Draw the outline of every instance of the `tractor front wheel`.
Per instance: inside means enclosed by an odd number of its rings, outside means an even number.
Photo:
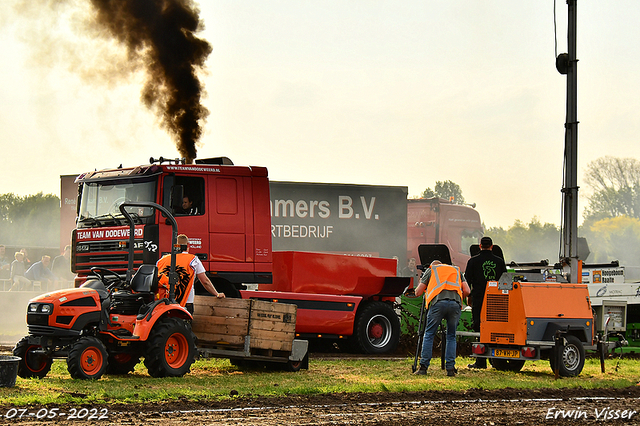
[[[189,372],[196,355],[195,338],[190,326],[186,321],[178,318],[161,318],[154,326],[149,336],[147,344],[147,348],[144,355],[144,363],[152,377],[180,377]]]
[[[77,379],[98,379],[104,374],[107,369],[108,363],[108,354],[105,345],[98,339],[94,337],[82,337],[72,345],[67,358],[67,368],[72,378]]]
[[[37,353],[42,350],[41,346],[31,345],[28,342],[29,337],[25,336],[17,343],[13,350],[13,355],[22,358],[18,365],[18,375],[23,378],[44,378],[51,369],[52,361],[52,357],[43,353]]]

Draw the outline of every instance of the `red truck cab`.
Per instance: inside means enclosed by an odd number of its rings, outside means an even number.
[[[469,248],[472,244],[477,244],[483,234],[483,228],[478,211],[470,206],[456,204],[440,198],[435,197],[427,199],[408,199],[407,210],[407,254],[409,258],[419,259],[418,248],[420,244],[444,244],[449,248],[452,263],[464,271],[467,262],[470,257]]]
[[[198,256],[208,271],[215,271],[214,284],[223,286],[223,291],[233,295],[235,286],[231,284],[271,282],[271,245],[268,176],[266,168],[235,166],[227,164],[169,165],[160,164],[124,169],[96,171],[80,175],[75,181],[80,184],[80,198],[77,227],[73,234],[73,268],[81,279],[88,274],[92,266],[99,266],[119,272],[126,272],[127,260],[128,231],[117,207],[124,201],[153,201],[166,207],[174,213],[180,232],[189,236],[190,252]],[[154,263],[164,253],[169,253],[169,248],[161,245],[171,231],[171,226],[156,212],[141,210],[133,213],[137,216],[134,263],[136,267],[143,263]],[[182,210],[182,196],[191,198],[194,208],[189,212]]]

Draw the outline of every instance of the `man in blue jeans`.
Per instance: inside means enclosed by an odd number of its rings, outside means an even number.
[[[425,303],[428,310],[426,328],[424,333],[420,364],[420,368],[413,374],[426,376],[432,355],[433,339],[443,318],[447,321],[447,333],[446,340],[445,361],[447,376],[455,376],[457,371],[455,367],[456,349],[456,331],[461,313],[462,299],[470,295],[470,289],[460,272],[459,268],[450,265],[446,265],[437,260],[432,262],[430,266],[423,274],[415,291],[416,296],[421,296],[426,290]]]

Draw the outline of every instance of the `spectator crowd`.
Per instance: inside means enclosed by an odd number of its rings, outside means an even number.
[[[71,248],[68,244],[64,249],[63,253],[53,259],[48,255],[43,255],[39,261],[33,262],[30,260],[26,249],[22,249],[14,253],[13,259],[7,256],[7,250],[5,245],[0,245],[0,280],[8,281],[10,285],[7,291],[30,291],[38,288],[34,285],[39,284],[40,288],[50,290],[67,287],[69,283],[73,281],[75,275],[71,270],[71,264],[70,260]],[[6,286],[2,288],[7,290]]]

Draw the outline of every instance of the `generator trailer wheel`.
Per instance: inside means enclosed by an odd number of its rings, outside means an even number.
[[[576,336],[570,335],[565,336],[566,343],[561,348],[559,370],[559,375],[563,377],[574,377],[580,374],[584,366],[585,360],[585,351],[582,343]],[[554,372],[555,370],[557,355],[556,349],[552,351],[549,359],[551,368]]]

